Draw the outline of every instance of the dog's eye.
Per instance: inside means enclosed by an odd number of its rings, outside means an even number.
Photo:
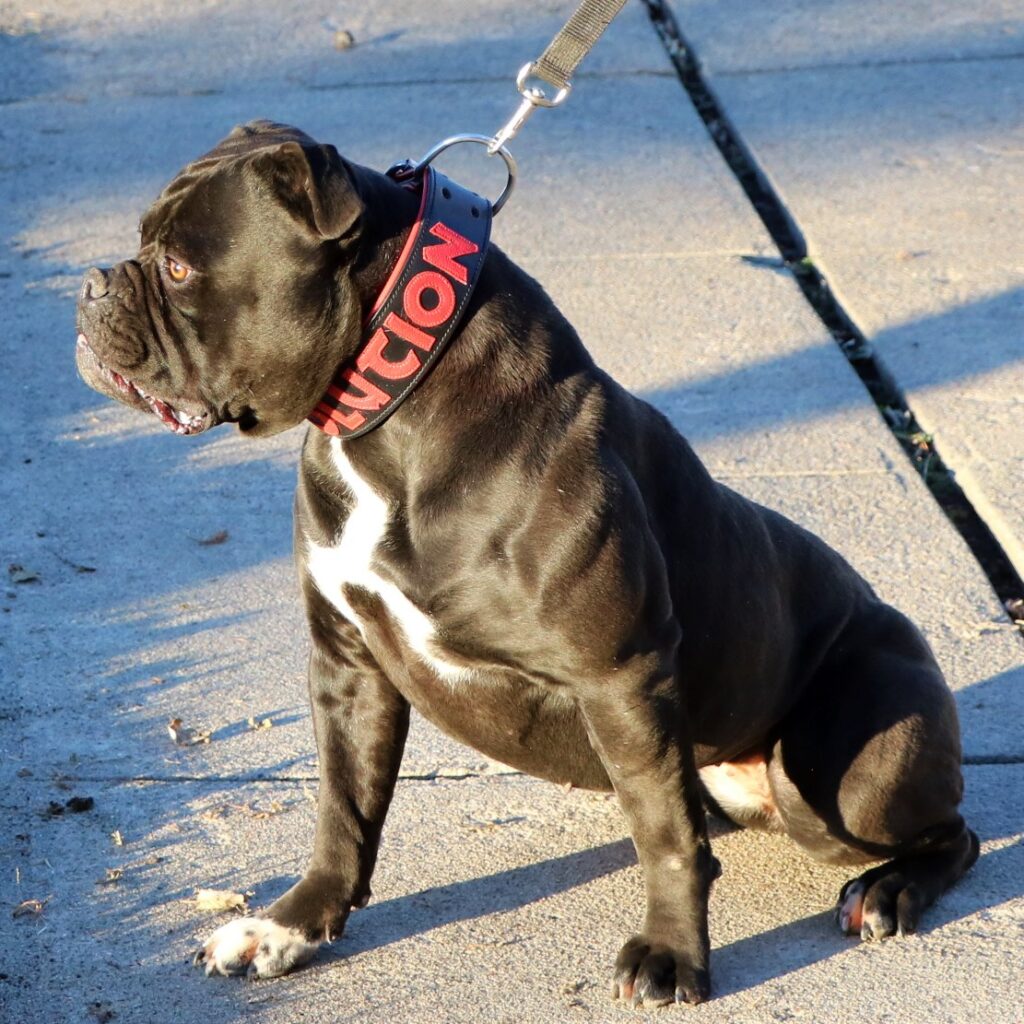
[[[176,283],[182,283],[188,278],[191,273],[191,268],[170,256],[166,256],[165,261],[167,272],[172,281]]]

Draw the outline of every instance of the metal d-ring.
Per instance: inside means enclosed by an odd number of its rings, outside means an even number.
[[[492,214],[497,214],[506,202],[514,187],[517,175],[517,164],[510,152],[502,145],[492,151],[490,148],[494,140],[487,136],[472,134],[461,134],[446,138],[436,144],[416,162],[403,166],[400,173],[403,179],[418,175],[444,151],[453,146],[462,143],[472,143],[482,145],[488,149],[488,155],[499,154],[505,163],[508,177],[504,189],[492,204]]]

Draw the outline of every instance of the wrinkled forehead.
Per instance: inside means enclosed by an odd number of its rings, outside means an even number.
[[[231,198],[232,186],[228,180],[236,172],[240,172],[248,157],[259,151],[276,147],[286,142],[295,142],[307,146],[316,146],[315,140],[300,130],[290,126],[268,121],[256,121],[235,128],[211,150],[185,167],[164,189],[143,217],[140,226],[143,250],[170,232],[183,208],[209,205],[211,209],[199,211],[200,217],[192,218],[194,228],[206,224],[205,234],[215,227],[214,207],[222,209],[233,204],[224,201]]]
[[[280,145],[286,142],[296,142],[305,146],[315,146],[316,142],[304,132],[291,126],[266,120],[260,120],[238,126],[211,150],[198,160],[196,164],[211,160],[232,159],[250,154],[260,149]]]

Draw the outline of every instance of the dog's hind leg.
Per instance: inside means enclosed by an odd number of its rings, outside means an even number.
[[[860,629],[829,658],[783,723],[767,769],[775,802],[789,835],[815,857],[840,864],[887,860],[847,883],[839,894],[838,915],[842,931],[872,940],[915,931],[922,912],[971,867],[978,855],[978,838],[966,827],[958,809],[963,790],[959,729],[954,701],[924,641],[909,622],[893,610],[880,605],[871,613],[871,629]]]

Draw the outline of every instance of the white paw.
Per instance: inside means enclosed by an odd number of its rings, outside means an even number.
[[[285,974],[311,960],[321,943],[308,940],[300,930],[283,926],[267,918],[243,917],[231,921],[217,929],[196,955],[195,962],[204,964],[207,975],[219,974],[228,975],[246,974],[255,978],[275,977]]]

